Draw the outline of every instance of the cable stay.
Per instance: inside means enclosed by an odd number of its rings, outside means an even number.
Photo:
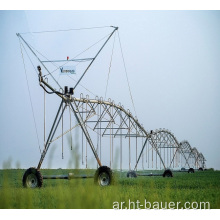
[[[34,111],[32,100],[30,90],[28,79],[27,74],[26,68],[24,60],[24,58],[22,50],[21,42],[19,40],[20,44],[20,48],[23,62],[24,69],[26,80],[28,91],[30,103],[32,112],[33,119],[35,128],[36,135],[38,143],[38,145],[40,153],[41,155],[41,150],[39,138],[37,127],[36,122]]]
[[[41,31],[35,32],[37,31],[33,32],[26,32],[20,34],[38,34],[47,33],[62,32],[77,31],[85,30],[96,29],[108,28],[112,28],[114,26],[102,26],[98,27],[93,27],[77,28],[73,29],[57,30],[51,30]]]
[[[131,91],[130,85],[128,77],[127,69],[125,63],[124,55],[123,54],[121,42],[120,38],[119,31],[118,32],[117,31],[118,35],[120,47],[121,52],[124,66],[125,71],[126,75],[127,82],[129,90],[130,96],[132,103],[135,114],[136,118],[137,116],[137,115],[134,103],[133,97]]]
[[[106,100],[106,98],[107,92],[109,79],[111,68],[113,55],[115,43],[115,36],[117,35],[114,35],[114,39],[113,44],[111,56],[109,68],[107,82],[105,92],[105,96],[104,96]]]

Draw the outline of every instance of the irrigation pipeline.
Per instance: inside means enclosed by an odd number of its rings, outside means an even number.
[[[83,98],[83,96],[79,98],[72,97],[72,101],[75,102],[79,109],[82,108],[82,118],[83,116],[83,106],[86,105],[86,116],[85,123],[88,124],[93,121],[95,127],[90,127],[87,125],[90,129],[94,131],[99,130],[96,135],[100,135],[100,140],[101,137],[109,135],[110,137],[110,165],[112,165],[113,155],[113,137],[120,136],[120,151],[122,155],[122,143],[121,137],[123,136],[129,139],[129,169],[131,169],[131,147],[130,138],[136,138],[136,149],[137,147],[137,139],[140,138],[147,140],[151,147],[151,148],[146,149],[146,160],[148,160],[148,169],[149,167],[149,155],[152,150],[152,169],[155,165],[156,169],[163,164],[163,168],[170,168],[175,166],[175,161],[179,157],[183,158],[187,167],[192,167],[192,163],[189,163],[189,159],[193,157],[194,164],[197,168],[199,161],[204,160],[201,153],[199,157],[198,151],[190,147],[185,147],[187,141],[179,143],[174,135],[169,131],[165,129],[161,129],[153,131],[147,132],[144,128],[139,122],[136,117],[133,116],[129,110],[125,110],[123,106],[117,105],[112,101],[104,101],[102,98],[98,99],[89,99],[89,97]],[[138,164],[141,155],[142,157],[142,168],[143,166],[143,151],[146,144],[144,144],[142,139],[142,150],[137,161],[137,152],[136,155],[136,163]],[[120,156],[120,169],[122,169],[122,156]],[[128,131],[126,133],[122,133],[123,129]],[[92,117],[96,115],[96,120]],[[104,122],[109,122],[105,125],[104,127]],[[95,120],[88,120],[93,118]],[[156,161],[153,160],[155,156]],[[157,159],[158,156],[160,160]],[[135,165],[135,170],[137,167]],[[101,144],[99,147],[101,148]]]

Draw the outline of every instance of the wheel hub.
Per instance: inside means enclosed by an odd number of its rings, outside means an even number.
[[[29,175],[28,176],[26,182],[28,187],[33,188],[37,187],[38,181],[36,175],[32,174],[31,174]]]
[[[110,184],[110,177],[109,176],[106,172],[102,172],[99,176],[99,185],[104,186],[106,186]]]

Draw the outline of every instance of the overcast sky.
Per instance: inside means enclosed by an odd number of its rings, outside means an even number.
[[[138,118],[147,130],[162,128],[167,128],[174,133],[178,141],[188,140],[192,147],[196,147],[207,158],[207,167],[213,167],[220,170],[220,146],[219,142],[220,122],[220,33],[220,11],[214,11],[0,11],[0,57],[1,63],[0,86],[1,113],[0,118],[0,168],[4,167],[3,163],[11,160],[11,167],[18,167],[27,168],[31,166],[36,166],[40,157],[35,131],[19,42],[16,33],[50,30],[58,30],[87,27],[118,26],[125,61],[131,89]],[[55,54],[53,58],[57,58],[58,52],[63,48],[68,49],[74,43],[80,46],[80,42],[88,41],[88,45],[95,42],[105,35],[105,31],[110,32],[111,28],[94,32],[85,32],[86,39],[79,37],[78,41],[71,35],[61,36],[49,35],[45,37],[33,34],[26,37],[33,44],[31,45],[45,51],[47,46],[52,46],[54,51],[50,51],[47,55]],[[120,102],[134,113],[129,93],[122,61],[119,55],[120,50],[118,40],[115,44],[115,51],[112,62],[112,72],[110,76],[107,97],[114,99],[116,103]],[[104,97],[113,39],[109,45],[94,65],[93,74],[86,76],[81,83],[96,95]],[[28,77],[41,145],[43,138],[42,90],[39,86],[37,74],[33,71]],[[60,159],[53,163],[53,167],[66,167],[67,161],[61,160]],[[47,98],[52,112],[57,106],[57,100]],[[75,96],[85,91],[79,86]],[[48,118],[48,122],[53,119],[53,113]],[[66,58],[69,54],[63,53],[62,57]],[[47,167],[49,162],[45,162],[44,167]]]

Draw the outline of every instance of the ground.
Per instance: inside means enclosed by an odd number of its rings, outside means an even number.
[[[9,208],[14,209],[28,208],[33,209],[57,209],[61,208],[68,209],[82,208],[93,209],[108,209],[149,208],[173,208],[177,209],[186,208],[203,208],[220,209],[220,171],[198,171],[193,174],[175,172],[173,178],[153,177],[147,177],[127,178],[125,173],[114,172],[116,179],[115,184],[107,187],[95,186],[93,178],[85,179],[61,180],[44,180],[42,188],[38,189],[27,189],[22,187],[22,177],[25,170],[17,169],[11,169],[9,170],[0,170],[0,208],[5,209]],[[50,174],[62,174],[75,173],[94,174],[96,170],[67,170],[59,169],[57,170],[41,170],[43,175]]]

